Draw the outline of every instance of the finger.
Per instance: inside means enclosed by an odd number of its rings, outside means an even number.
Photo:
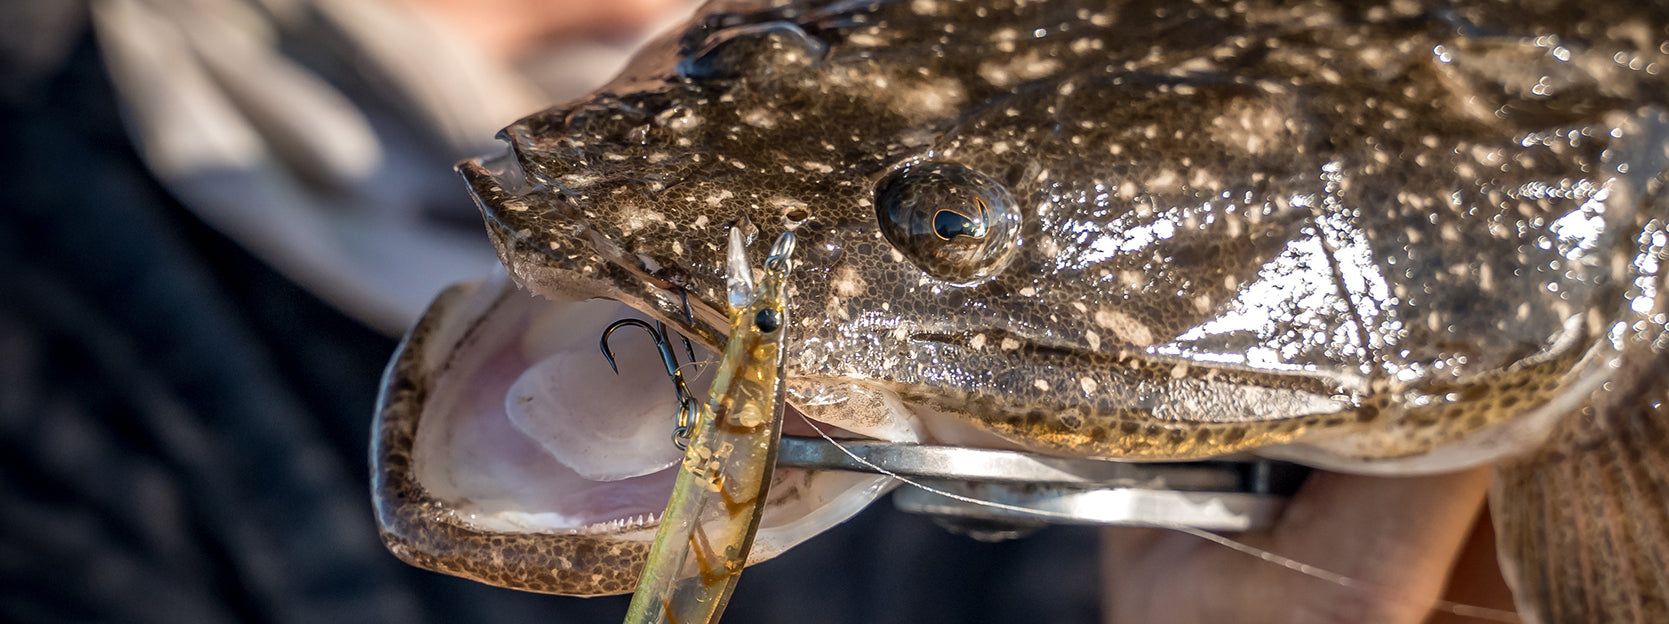
[[[1267,542],[1271,551],[1351,578],[1358,587],[1346,587],[1284,571],[1259,573],[1277,583],[1294,599],[1287,613],[1312,614],[1324,621],[1423,622],[1445,586],[1449,571],[1483,504],[1490,475],[1487,467],[1449,474],[1417,477],[1369,477],[1316,472],[1294,498]]]
[[[1196,576],[1183,569],[1199,558],[1198,548],[1205,543],[1167,529],[1111,527],[1101,532],[1102,613],[1107,623],[1156,621],[1152,614],[1170,612],[1175,621],[1183,621],[1174,599],[1188,590],[1178,591],[1178,584]],[[1175,579],[1168,582],[1158,577]]]
[[[1332,583],[1184,534],[1151,529],[1110,529],[1103,532],[1104,615],[1107,622],[1390,622],[1423,622],[1440,593],[1447,573],[1481,506],[1488,477],[1487,469],[1447,475],[1409,478],[1378,478],[1316,472],[1297,495],[1272,531],[1233,536],[1247,545],[1349,577],[1347,585]]]

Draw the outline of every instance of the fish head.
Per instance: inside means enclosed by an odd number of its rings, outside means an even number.
[[[1019,448],[1064,455],[1140,460],[1186,460],[1253,452],[1361,472],[1411,473],[1473,465],[1525,447],[1604,378],[1617,331],[1656,309],[1653,280],[1664,206],[1658,195],[1669,121],[1651,99],[1661,80],[1606,64],[1618,41],[1549,45],[1581,23],[1478,6],[1464,13],[1421,13],[1417,7],[1239,4],[1218,10],[1133,4],[916,2],[771,7],[718,3],[686,28],[647,48],[620,78],[591,96],[524,118],[503,131],[508,153],[459,165],[512,281],[566,310],[607,301],[603,315],[643,314],[712,350],[728,330],[725,247],[732,232],[765,242],[791,230],[799,240],[789,292],[789,404],[798,413],[851,436]],[[528,307],[519,321],[477,314],[472,331],[522,346],[522,360],[552,361],[554,344],[585,346],[600,324]],[[797,504],[838,510],[781,521],[825,528],[882,491],[876,482],[853,478],[836,487],[810,480]],[[569,386],[529,398],[532,403],[606,406],[581,395],[625,396],[605,385]],[[634,548],[648,523],[605,530],[583,524],[585,543]],[[655,455],[605,447],[555,452],[568,467],[586,457]],[[556,437],[597,440],[582,427],[565,427]],[[652,466],[630,469],[628,480],[653,478]],[[449,338],[448,358],[470,351]]]

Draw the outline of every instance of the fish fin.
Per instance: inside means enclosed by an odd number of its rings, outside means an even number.
[[[1571,622],[1669,622],[1669,350],[1642,345],[1624,356],[1623,365],[1586,405],[1557,423],[1543,447],[1500,464],[1490,493],[1501,568],[1526,622],[1544,624]]]

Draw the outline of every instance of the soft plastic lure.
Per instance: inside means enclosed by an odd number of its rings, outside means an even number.
[[[740,229],[731,229],[727,267],[731,320],[730,336],[705,405],[697,409],[691,437],[667,507],[625,620],[629,624],[660,622],[687,624],[715,622],[723,611],[748,557],[763,511],[780,435],[784,403],[784,329],[787,323],[784,286],[796,237],[789,231],[778,237],[764,266],[763,278],[756,287]]]

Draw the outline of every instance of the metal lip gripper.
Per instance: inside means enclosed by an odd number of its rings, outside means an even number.
[[[1269,528],[1309,472],[1304,466],[1267,460],[1175,462],[1130,462],[1060,457],[1017,451],[863,441],[842,441],[838,444],[822,438],[783,436],[776,461],[779,466],[818,470],[835,470],[894,475],[925,487],[904,486],[894,494],[894,505],[906,511],[929,515],[950,527],[980,537],[1000,539],[1052,524],[1188,528],[1234,532]]]

